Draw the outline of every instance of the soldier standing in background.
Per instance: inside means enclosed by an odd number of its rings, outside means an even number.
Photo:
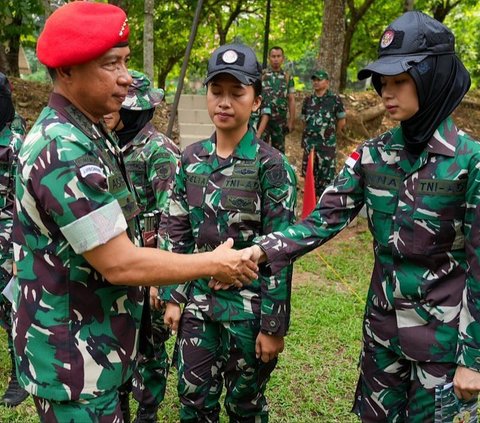
[[[317,200],[335,177],[336,169],[336,139],[337,133],[341,132],[346,123],[346,115],[344,107],[340,97],[329,90],[329,77],[327,72],[323,70],[316,70],[311,77],[314,90],[313,94],[305,98],[302,105],[302,120],[304,125],[302,143],[304,150],[302,164],[302,176],[305,176],[309,153],[314,147],[315,155],[314,166],[315,188]]]
[[[147,76],[137,71],[131,71],[132,81],[125,100],[120,111],[105,115],[104,119],[109,129],[114,130],[118,138],[120,150],[122,151],[127,172],[130,177],[141,212],[139,216],[143,237],[143,246],[154,248],[163,247],[165,231],[160,231],[161,218],[168,212],[168,198],[180,153],[179,149],[169,138],[157,131],[151,122],[156,106],[160,104],[163,98],[163,90],[153,88]],[[121,389],[119,394],[125,422],[130,421],[129,398],[130,388],[133,392],[133,396],[139,403],[135,423],[153,423],[157,421],[157,410],[165,395],[169,363],[165,345],[170,333],[164,322],[164,306],[158,300],[158,288],[148,287],[150,301],[145,303],[145,307],[151,307],[152,332],[145,353],[140,355],[138,365],[134,372],[133,380]]]
[[[324,192],[315,209],[307,218],[284,231],[268,235],[253,248],[274,274],[297,258],[327,241],[348,225],[365,204],[373,241],[375,262],[367,298],[363,329],[363,345],[360,363],[360,374],[353,410],[365,422],[401,422],[422,423],[445,422],[477,422],[477,400],[480,384],[480,145],[455,126],[451,116],[470,87],[470,75],[456,55],[454,35],[446,26],[421,12],[414,11],[403,14],[386,28],[379,43],[379,59],[358,72],[360,80],[369,77],[392,119],[400,122],[399,126],[363,143],[351,154],[341,172]]]
[[[24,119],[15,112],[10,83],[4,74],[0,72],[0,324],[7,332],[8,349],[12,365],[10,379],[7,389],[0,401],[7,406],[16,406],[25,400],[28,394],[18,383],[15,365],[11,327],[11,303],[2,293],[7,284],[12,277],[13,255],[12,230],[14,201],[15,203],[15,177],[17,166],[17,156],[26,132],[26,125]]]
[[[266,125],[265,136],[264,140],[285,154],[285,135],[289,132],[293,132],[295,117],[295,90],[293,77],[286,71],[281,68],[284,61],[284,52],[282,48],[278,46],[273,46],[269,52],[269,59],[270,67],[264,70],[262,78],[262,87],[263,97],[269,99],[268,104],[271,110],[271,114]],[[260,125],[263,125],[262,120],[267,118],[267,116],[261,118]]]
[[[245,45],[231,44],[219,47],[210,58],[205,83],[207,87],[207,109],[216,129],[211,138],[189,145],[183,153],[172,192],[168,225],[168,236],[174,252],[210,251],[230,236],[234,239],[236,248],[248,247],[255,236],[286,227],[293,222],[296,199],[296,180],[295,173],[283,154],[256,137],[253,129],[248,124],[251,112],[261,106],[261,68],[252,50]],[[178,341],[178,391],[181,403],[180,418],[182,422],[218,422],[220,410],[219,401],[225,380],[226,393],[225,406],[231,422],[268,422],[268,405],[264,394],[267,382],[276,365],[278,355],[283,349],[285,336],[289,327],[291,276],[291,267],[287,267],[273,276],[264,273],[247,288],[214,292],[208,285],[209,279],[198,279],[186,286],[169,292],[165,320],[175,331],[179,327]],[[185,305],[179,326],[181,302]]]
[[[12,315],[12,330],[19,383],[32,394],[41,422],[124,422],[117,389],[131,377],[143,339],[141,328],[145,286],[178,283],[212,275],[241,287],[255,276],[256,268],[243,253],[231,249],[233,242],[229,240],[213,252],[183,256],[153,248],[141,248],[136,237],[139,233],[135,218],[139,211],[116,142],[104,124],[103,115],[120,110],[132,80],[126,65],[130,56],[127,18],[123,10],[111,4],[78,1],[64,4],[49,16],[37,43],[37,57],[47,68],[53,80],[53,90],[48,103],[26,137],[19,154],[13,229],[14,250],[18,281],[13,294]]]

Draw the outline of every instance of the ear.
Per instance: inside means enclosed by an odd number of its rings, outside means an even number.
[[[261,96],[256,96],[253,103],[252,108],[252,112],[256,112],[259,108],[261,105],[262,100],[262,96],[260,95]]]
[[[56,68],[57,76],[60,79],[65,80],[63,81],[69,80],[71,79],[72,73],[72,67],[68,66],[64,66],[66,67],[62,67]]]

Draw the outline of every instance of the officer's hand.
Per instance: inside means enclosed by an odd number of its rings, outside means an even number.
[[[242,253],[242,259],[246,261],[250,260],[257,264],[265,260],[266,256],[262,249],[259,246],[256,245],[240,250]],[[212,278],[209,282],[209,287],[217,291],[220,290],[226,290],[231,288],[233,286],[231,285]],[[239,287],[240,289],[243,285]]]
[[[453,380],[454,388],[455,393],[458,398],[464,401],[468,401],[478,396],[480,389],[480,373],[478,372],[462,366],[458,366],[456,370],[455,375]]]
[[[158,288],[151,285],[149,293],[150,301],[150,306],[152,310],[159,310],[163,308],[164,306],[164,301],[158,298]]]
[[[212,275],[212,279],[236,286],[236,287],[240,288],[245,284],[249,284],[258,277],[257,275],[258,267],[255,262],[251,259],[251,253],[240,250],[236,250],[232,249],[233,245],[233,239],[228,238],[228,240],[219,246],[211,253],[215,255],[215,269]]]
[[[175,334],[178,330],[178,328],[181,316],[181,310],[180,305],[175,303],[167,302],[164,317],[164,322],[167,327],[171,330],[172,334]]]
[[[284,337],[282,336],[268,335],[261,332],[257,336],[255,349],[256,353],[256,357],[266,363],[276,358],[284,349]]]

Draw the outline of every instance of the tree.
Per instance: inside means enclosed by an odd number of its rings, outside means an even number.
[[[330,84],[334,91],[338,91],[340,85],[340,81],[342,64],[342,55],[338,55],[338,46],[343,46],[345,39],[345,0],[325,0],[324,5],[324,12],[322,33],[320,41],[320,49],[317,63],[318,67],[324,69],[329,73],[331,82]]]
[[[5,0],[0,3],[0,40],[2,45],[0,49],[0,71],[8,75],[19,77],[18,57],[20,48],[20,43],[21,37],[32,36],[36,30],[39,20],[36,16],[42,16],[44,12],[43,5],[40,0]]]
[[[153,80],[154,74],[154,0],[144,0],[144,23],[143,46],[143,65],[144,71],[151,81]]]

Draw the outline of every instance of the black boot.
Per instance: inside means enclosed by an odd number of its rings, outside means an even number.
[[[7,389],[1,399],[1,403],[6,406],[11,407],[16,407],[21,403],[27,398],[29,394],[19,385],[16,374],[16,369],[13,351],[10,351],[9,350],[12,364],[10,380]]]
[[[127,391],[119,391],[120,406],[123,415],[124,423],[131,423],[130,413],[129,394],[130,393],[127,389]]]
[[[140,404],[137,411],[136,418],[133,423],[156,423],[158,422],[157,417],[158,406],[154,405],[155,406],[143,406]]]

